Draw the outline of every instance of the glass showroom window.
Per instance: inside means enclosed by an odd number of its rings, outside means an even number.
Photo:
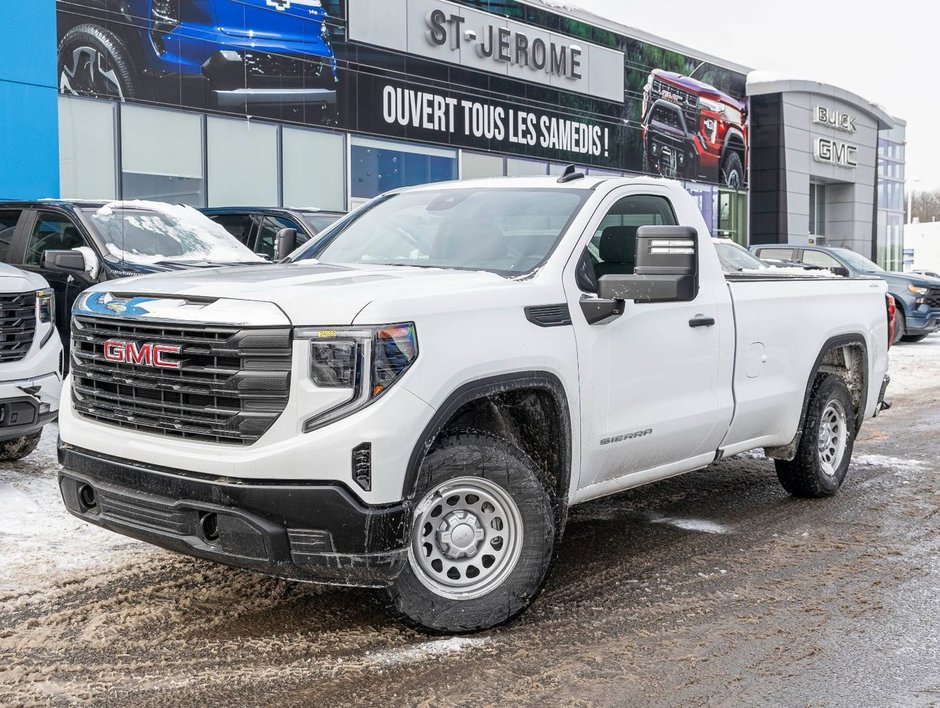
[[[61,196],[66,199],[114,199],[118,197],[115,134],[115,102],[62,96],[59,99],[60,183]]]
[[[471,179],[497,177],[503,177],[505,170],[505,159],[501,156],[469,152],[465,151],[461,155],[461,179]]]
[[[809,234],[815,236],[825,236],[826,228],[826,189],[824,185],[815,183],[810,183],[810,196]]]
[[[208,206],[279,206],[278,126],[241,119],[207,117],[208,192]]]
[[[351,150],[351,171],[352,199],[357,200],[369,199],[390,190],[402,187],[456,179],[458,167],[457,152],[453,150],[357,138],[353,138]]]
[[[343,135],[326,132],[283,127],[282,135],[283,202],[285,206],[298,207],[312,207],[327,210],[346,211],[346,198],[345,139]]]
[[[203,118],[197,114],[129,105],[121,105],[122,193],[124,199],[144,199],[186,204],[196,207],[206,206],[206,201],[203,159]]]
[[[548,174],[548,163],[539,161],[515,158],[507,158],[506,171],[507,176],[513,177],[536,176],[543,176]]]

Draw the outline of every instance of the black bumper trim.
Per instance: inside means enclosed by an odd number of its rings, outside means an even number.
[[[398,575],[407,561],[407,526],[411,508],[405,504],[377,508],[361,504],[345,487],[339,485],[280,482],[274,483],[223,478],[212,479],[115,459],[60,443],[58,456],[63,467],[58,480],[65,505],[72,514],[91,523],[177,552],[290,579],[358,586],[385,586]],[[82,491],[86,486],[93,490],[94,508],[87,505],[88,490]],[[210,535],[206,533],[206,515],[212,515]]]
[[[46,424],[55,420],[59,414],[56,410],[42,414],[39,413],[40,407],[36,399],[32,397],[19,397],[0,401],[0,443],[10,440],[40,432]],[[9,412],[14,406],[18,407],[16,412],[21,415],[25,410],[29,410],[31,414],[27,423],[12,425],[7,425]]]

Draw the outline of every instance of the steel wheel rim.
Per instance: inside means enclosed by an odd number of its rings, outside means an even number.
[[[517,504],[503,488],[487,479],[479,477],[460,477],[443,482],[426,494],[415,509],[409,556],[411,568],[421,583],[436,594],[449,599],[468,600],[486,595],[501,585],[514,569],[521,554],[524,531],[522,518]]]
[[[822,471],[829,477],[834,477],[844,457],[848,436],[846,412],[842,404],[837,400],[831,400],[824,410],[820,420],[818,435],[818,449],[819,459]]]
[[[119,80],[115,70],[107,65],[105,56],[92,47],[81,46],[71,52],[71,66],[65,62],[61,65],[60,72],[59,88],[60,92],[75,95],[83,95],[92,94],[97,95],[116,96],[123,101],[125,97]]]

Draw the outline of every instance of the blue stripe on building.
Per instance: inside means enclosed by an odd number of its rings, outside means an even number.
[[[6,29],[0,48],[0,199],[59,197],[59,152],[56,74],[56,0],[31,0],[27,3],[4,0],[0,5],[0,25]]]

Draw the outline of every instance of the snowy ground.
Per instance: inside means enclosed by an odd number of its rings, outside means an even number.
[[[75,573],[128,562],[148,555],[153,551],[143,544],[82,522],[68,514],[60,498],[56,477],[58,466],[56,456],[57,424],[46,426],[39,448],[24,460],[12,463],[0,463],[0,599],[9,594],[20,594],[40,590]]]
[[[23,462],[0,464],[0,704],[180,705],[565,704],[600,705],[937,705],[940,697],[940,539],[940,337],[939,333],[921,342],[891,349],[892,410],[867,423],[856,445],[849,481],[836,498],[810,502],[791,499],[778,487],[772,465],[759,452],[738,456],[702,471],[574,508],[556,569],[542,597],[515,624],[477,637],[430,639],[393,623],[368,592],[289,583],[172,554],[80,522],[66,513],[56,486],[55,425],[47,427],[40,448]]]

